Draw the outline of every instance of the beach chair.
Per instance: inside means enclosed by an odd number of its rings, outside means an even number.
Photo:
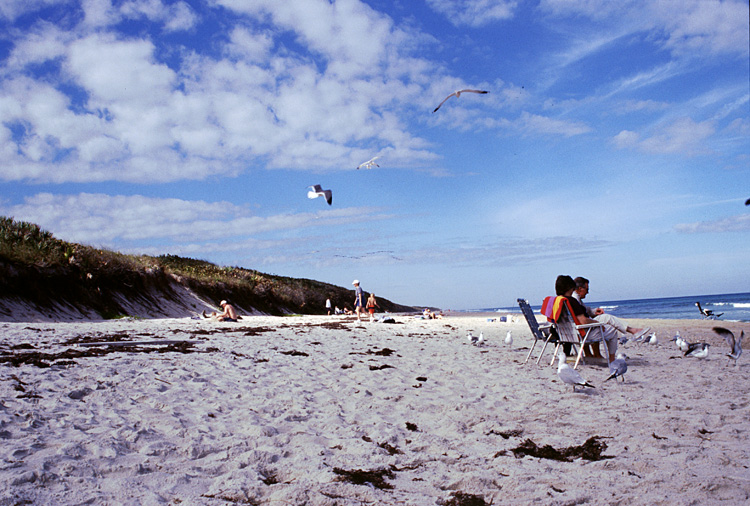
[[[540,354],[537,360],[537,365],[540,360],[546,346],[550,341],[556,338],[557,334],[553,332],[552,323],[545,323],[539,324],[534,313],[527,300],[519,298],[517,302],[528,324],[532,334],[533,342],[531,347],[524,362],[524,364],[528,361],[538,341],[543,341],[544,345]]]
[[[560,296],[551,296],[545,298],[542,305],[541,313],[547,317],[548,321],[554,323],[554,327],[559,337],[554,352],[552,364],[557,355],[560,345],[567,343],[571,345],[574,351],[578,348],[576,361],[573,367],[575,369],[583,357],[584,344],[602,342],[604,336],[603,331],[604,323],[580,324],[574,314],[567,298]],[[609,350],[607,350],[607,362],[609,365]]]

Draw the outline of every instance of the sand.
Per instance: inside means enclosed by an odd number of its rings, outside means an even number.
[[[525,321],[500,322],[496,315],[455,316],[429,321],[398,314],[395,324],[358,322],[350,317],[306,316],[282,317],[252,316],[231,324],[184,318],[67,323],[0,323],[0,389],[0,505],[31,504],[305,505],[610,504],[745,504],[750,496],[750,453],[749,352],[735,366],[724,354],[728,346],[710,330],[716,322],[677,320],[630,320],[633,327],[648,323],[657,333],[659,345],[628,343],[621,348],[630,357],[625,381],[604,381],[608,372],[603,362],[590,362],[577,368],[596,388],[575,391],[558,380],[549,349],[540,363],[523,363],[532,339]],[[677,329],[690,341],[704,340],[712,344],[707,360],[685,358],[669,339]],[[562,450],[583,445],[595,453],[562,461],[520,454],[534,445]],[[145,341],[141,346],[86,346],[86,341]],[[487,344],[479,348],[466,343],[466,331],[483,332]],[[730,330],[750,332],[749,323],[721,322]],[[510,329],[515,342],[509,347],[502,341]],[[164,341],[189,341],[170,348]]]

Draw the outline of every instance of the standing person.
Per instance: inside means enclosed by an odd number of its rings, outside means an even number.
[[[364,306],[363,301],[363,291],[358,280],[355,279],[352,284],[354,285],[355,297],[354,305],[358,321],[361,321],[361,317],[360,314],[363,307]]]
[[[375,308],[379,307],[375,298],[374,293],[371,293],[367,301],[366,306],[370,316],[370,322],[374,321],[374,316]]]
[[[325,304],[327,312],[327,313],[329,316],[331,315],[332,305],[330,298],[331,297],[327,298]]]

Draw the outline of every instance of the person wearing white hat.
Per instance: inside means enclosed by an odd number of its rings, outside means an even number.
[[[208,316],[204,310],[203,316],[207,318],[211,318],[217,321],[223,321],[236,322],[238,318],[235,308],[225,300],[222,300],[219,305],[222,307],[223,311],[222,313],[213,312]]]
[[[358,320],[361,321],[360,313],[363,308],[363,291],[359,284],[359,280],[355,279],[352,284],[354,285],[355,295],[355,299],[354,304],[357,317]]]

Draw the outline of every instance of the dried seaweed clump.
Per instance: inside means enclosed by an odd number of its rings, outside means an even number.
[[[450,499],[438,502],[442,506],[487,506],[492,504],[492,502],[488,503],[480,496],[461,492],[460,490],[456,492],[452,493]]]
[[[558,450],[549,445],[545,445],[540,447],[530,439],[527,439],[516,448],[511,450],[516,458],[526,455],[560,461],[570,462],[576,459],[580,458],[591,461],[595,461],[612,458],[614,456],[606,456],[601,454],[606,450],[607,446],[599,436],[592,436],[581,445],[564,448]]]
[[[370,471],[360,469],[346,470],[339,468],[334,468],[334,473],[340,476],[339,481],[345,481],[354,484],[360,485],[368,483],[379,489],[392,489],[393,487],[390,483],[386,482],[384,478],[392,478],[394,473],[391,469],[370,470]]]

